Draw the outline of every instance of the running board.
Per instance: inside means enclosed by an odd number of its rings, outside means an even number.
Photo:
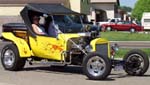
[[[66,63],[62,62],[56,62],[52,61],[54,62],[48,61],[29,61],[27,62],[31,65],[48,65],[52,66],[52,65],[56,66],[60,66],[69,65],[71,63],[69,62],[64,62]]]

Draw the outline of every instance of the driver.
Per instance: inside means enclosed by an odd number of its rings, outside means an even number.
[[[32,17],[32,27],[35,33],[41,35],[47,35],[46,31],[45,33],[45,27],[44,29],[41,25],[40,27],[39,20],[40,22],[40,17],[35,15],[35,16]]]

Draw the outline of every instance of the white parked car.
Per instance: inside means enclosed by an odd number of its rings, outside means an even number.
[[[110,19],[107,21],[98,22],[99,26],[103,25],[103,24],[116,23],[122,19],[119,18],[112,18],[114,19]]]

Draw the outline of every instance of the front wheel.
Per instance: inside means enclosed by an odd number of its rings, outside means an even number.
[[[1,60],[2,66],[3,66],[5,70],[15,71],[20,70],[24,67],[25,63],[25,59],[21,58],[20,58],[18,50],[19,49],[15,46],[17,45],[12,44],[8,44],[10,45],[6,45],[2,50],[1,55]]]
[[[83,71],[88,78],[92,80],[102,80],[106,79],[109,74],[110,74],[111,70],[111,64],[109,58],[105,56],[105,57],[97,53],[91,53],[89,54],[84,58],[83,63]]]
[[[124,68],[125,72],[129,73],[127,74],[129,75],[138,76],[142,76],[148,69],[149,65],[149,61],[148,57],[143,51],[136,49],[130,51],[125,55],[124,59],[125,63]]]

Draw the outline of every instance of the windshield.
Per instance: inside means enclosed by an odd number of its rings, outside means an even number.
[[[82,28],[82,25],[79,17],[74,17],[74,15],[53,15],[53,17],[55,24],[57,24],[58,25],[60,30],[65,33],[74,33],[81,32]]]
[[[80,16],[76,15],[69,15],[69,16],[73,21],[75,23],[81,24],[82,22],[80,18]]]
[[[57,22],[70,23],[82,24],[81,18],[83,21],[85,20],[84,17],[83,17],[79,15],[55,15],[53,16],[55,21]],[[86,21],[87,23],[87,20]]]
[[[73,23],[72,19],[66,15],[54,15],[53,17],[55,22],[58,23],[70,23],[68,24]]]

